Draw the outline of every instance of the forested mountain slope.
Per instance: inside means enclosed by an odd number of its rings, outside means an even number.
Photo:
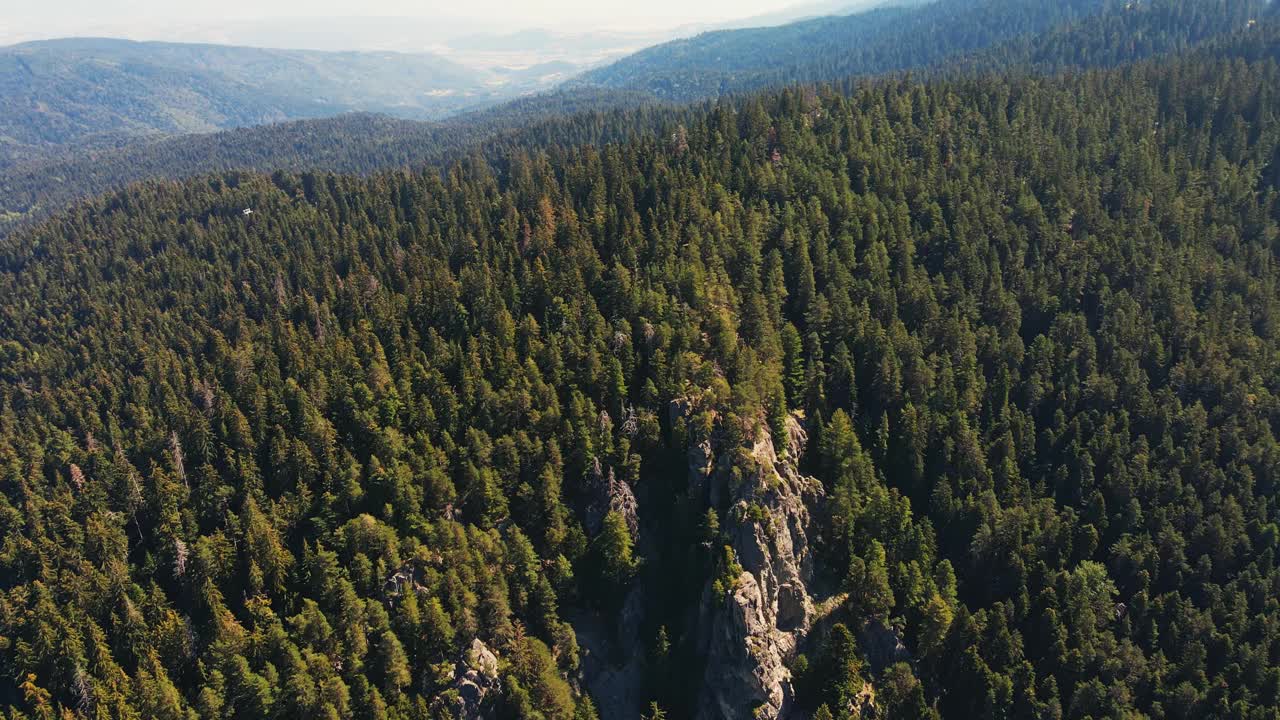
[[[511,96],[529,87],[493,88],[487,75],[430,54],[294,51],[196,44],[146,43],[105,39],[71,39],[28,43],[0,48],[0,164],[41,157],[58,147],[117,143],[131,138],[202,132],[294,119],[321,117],[356,110],[386,113],[408,118],[436,118],[488,100]]]
[[[1022,68],[1101,67],[1186,48],[1214,36],[1239,30],[1271,11],[1266,0],[1075,0],[1067,3],[1042,0],[939,0],[927,3],[882,8],[846,16],[820,18],[778,27],[715,32],[656,46],[585,74],[582,81],[609,87],[645,90],[664,98],[687,100],[715,96],[768,86],[841,80],[847,77],[915,69]]]
[[[492,155],[513,146],[538,146],[616,140],[642,125],[672,127],[688,109],[662,108],[647,91],[611,89],[578,84],[450,118],[434,126],[365,115],[288,123],[139,144],[117,149],[81,151],[56,159],[28,163],[0,171],[0,235],[76,200],[149,177],[181,178],[206,172],[236,169],[355,172],[439,164],[482,149]],[[1219,4],[1198,0],[1154,0],[1127,7],[1110,7],[1099,14],[1055,26],[1043,33],[1018,38],[989,49],[941,59],[928,72],[1047,71],[1070,67],[1105,67],[1192,47],[1216,37],[1233,37],[1255,17],[1267,27],[1275,4],[1264,10],[1256,0],[1228,0]],[[788,80],[813,82],[827,74],[815,66]],[[647,115],[624,112],[649,105]],[[846,50],[830,49],[837,58]]]
[[[580,88],[539,94],[435,122],[402,120],[376,114],[360,113],[173,138],[103,151],[80,151],[60,159],[26,164],[0,172],[0,236],[75,201],[148,178],[180,179],[204,173],[233,170],[322,170],[351,173],[446,164],[475,151],[496,155],[514,146],[591,143],[619,139],[639,127],[653,127],[658,117],[672,114],[645,94],[592,88]]]
[[[902,7],[886,7],[851,15],[819,18],[778,27],[720,31],[658,45],[581,76],[584,82],[608,87],[646,90],[666,99],[687,100],[710,97],[775,85],[829,81],[856,75],[869,75],[929,66],[946,58],[983,49],[1026,35],[1033,35],[1105,10],[1117,4],[1111,0],[940,0]]]
[[[976,52],[948,63],[949,67],[979,71],[996,67],[1029,69],[1040,72],[1051,72],[1068,68],[1103,68],[1157,55],[1185,50],[1221,38],[1241,38],[1239,31],[1256,28],[1258,23],[1274,22],[1277,7],[1273,1],[1237,0],[1144,0],[1136,2],[1113,3],[1102,12],[1058,25],[1043,33],[1019,37],[992,48]]]
[[[80,206],[0,245],[0,683],[8,717],[434,718],[755,717],[1035,717],[1272,718],[1280,706],[1276,479],[1280,477],[1279,73],[1274,35],[1256,34],[1233,46],[1255,60],[1207,55],[1053,78],[990,77],[863,82],[847,96],[794,89],[691,114],[680,131],[615,144],[472,159],[441,174],[227,176],[144,184]]]

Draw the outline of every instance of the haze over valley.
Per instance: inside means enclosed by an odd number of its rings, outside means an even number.
[[[356,9],[341,0],[12,0],[0,18],[0,232],[0,720],[1276,720],[1280,710],[1280,12],[1271,0],[919,0],[789,5],[783,0],[368,1]]]

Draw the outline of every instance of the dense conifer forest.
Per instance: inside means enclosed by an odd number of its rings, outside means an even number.
[[[854,15],[819,18],[780,27],[721,31],[659,45],[584,74],[584,81],[607,87],[647,91],[668,100],[693,100],[794,82],[830,82],[852,77],[910,70],[949,69],[973,54],[978,68],[1009,67],[1100,67],[1186,46],[1222,33],[1238,30],[1270,9],[1268,0],[934,0],[927,2],[893,4]]]
[[[1044,2],[1040,0],[939,0],[769,28],[712,33],[646,50],[554,89],[432,123],[408,121],[367,113],[267,125],[114,146],[65,148],[0,168],[0,237],[78,201],[144,179],[176,179],[229,170],[362,172],[444,166],[476,152],[496,161],[513,149],[622,141],[638,130],[654,131],[679,122],[683,113],[703,108],[674,105],[673,101],[696,103],[786,84],[844,83],[886,72],[913,72],[923,77],[994,72],[1039,73],[1112,66],[1196,47],[1270,17],[1276,6],[1263,0],[1172,0]]]
[[[577,88],[544,93],[437,122],[403,120],[371,113],[352,113],[330,118],[263,125],[209,134],[188,135],[104,150],[79,150],[0,171],[0,236],[29,225],[77,201],[147,179],[179,179],[207,173],[250,170],[269,173],[278,170],[369,174],[377,171],[439,167],[479,152],[496,159],[514,148],[548,144],[585,144],[621,140],[640,127],[652,128],[668,117],[672,109],[641,93],[590,88]]]
[[[84,203],[0,242],[0,710],[7,720],[66,718],[1095,718],[1276,718],[1280,703],[1280,139],[1280,29],[1265,19],[1188,52],[1115,68],[868,79],[774,90],[681,111],[614,137],[555,139],[464,156],[446,168],[355,176],[317,172],[238,172],[140,184]]]

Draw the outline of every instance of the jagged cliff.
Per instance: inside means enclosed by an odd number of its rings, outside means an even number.
[[[738,718],[777,718],[789,716],[793,702],[792,678],[787,664],[810,628],[815,615],[812,588],[813,565],[810,543],[811,509],[824,493],[820,482],[799,472],[796,466],[808,439],[797,416],[787,419],[787,436],[779,444],[764,425],[741,447],[718,447],[713,439],[696,440],[690,449],[690,481],[695,493],[701,492],[710,507],[728,507],[728,518],[724,525],[724,539],[737,563],[730,572],[737,572],[727,592],[720,592],[709,579],[699,610],[699,646],[706,660],[704,684],[698,702],[698,717],[707,720]]]

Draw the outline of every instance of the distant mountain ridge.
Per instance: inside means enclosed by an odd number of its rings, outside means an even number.
[[[72,153],[0,169],[0,236],[79,199],[146,178],[178,178],[231,169],[369,172],[384,168],[417,167],[450,162],[479,149],[519,145],[535,149],[560,144],[609,142],[635,132],[669,131],[684,111],[663,105],[654,94],[643,89],[620,89],[579,83],[551,92],[531,95],[434,123],[411,122],[362,113],[321,120],[307,120]],[[1276,35],[1275,6],[1258,0],[1149,0],[1134,3],[1100,2],[1095,14],[1078,14],[1039,33],[1021,34],[998,44],[946,55],[919,70],[931,73],[1004,71],[1051,72],[1071,67],[1104,67],[1189,48],[1216,38],[1230,46],[1219,51],[1234,53],[1252,40],[1245,31],[1249,20],[1257,18],[1256,38],[1268,38]],[[985,4],[970,0],[924,6],[938,11],[965,5],[973,13],[1022,8],[1039,4],[996,0]],[[894,17],[910,8],[876,10],[865,15]],[[820,82],[824,67],[814,67],[815,79],[793,78],[793,82]],[[785,36],[796,33],[796,26],[767,29]],[[884,23],[883,30],[896,33],[893,23]]]
[[[593,88],[539,94],[434,122],[406,120],[373,113],[350,113],[332,117],[284,122],[141,142],[117,148],[87,149],[0,170],[0,238],[16,224],[51,212],[75,200],[147,178],[182,178],[209,172],[248,169],[269,172],[273,170],[324,170],[353,173],[445,163],[462,157],[482,142],[494,147],[526,137],[531,145],[548,144],[553,137],[587,143],[622,137],[624,129],[613,127],[623,115],[638,116],[638,109],[655,104],[646,94]],[[589,127],[578,127],[579,120],[595,116]]]
[[[1221,33],[1245,28],[1247,21],[1274,15],[1275,4],[1267,0],[928,0],[879,4],[861,11],[813,18],[779,26],[718,30],[652,47],[582,74],[575,82],[587,85],[647,92],[667,101],[691,101],[794,83],[818,83],[899,71],[973,70],[1026,66],[1042,71],[1071,66],[1105,67],[1158,53],[1182,50]]]
[[[712,32],[656,46],[580,76],[582,82],[611,88],[645,90],[667,100],[692,100],[793,82],[823,82],[847,77],[926,67],[949,56],[980,50],[1106,10],[1112,4],[1107,0],[938,0],[928,3],[877,8],[850,15],[822,17],[781,26]]]
[[[109,39],[70,39],[35,42],[0,48],[0,160],[16,161],[63,145],[112,144],[130,138],[210,131],[289,120],[328,116],[358,110],[416,119],[438,118],[482,103],[503,99],[540,86],[538,76],[514,73],[501,76],[475,71],[433,54],[297,51],[211,45],[140,42]]]

